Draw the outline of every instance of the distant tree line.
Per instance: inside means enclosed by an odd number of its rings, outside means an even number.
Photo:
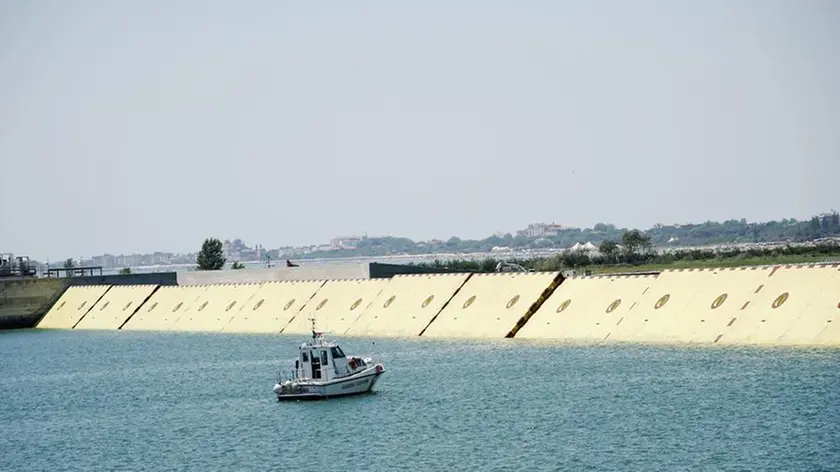
[[[593,254],[580,250],[568,251],[548,257],[521,259],[506,259],[488,258],[481,260],[453,260],[443,261],[439,260],[429,263],[410,263],[409,265],[476,272],[493,272],[501,261],[520,265],[530,270],[541,271],[554,271],[570,269],[574,270],[600,266],[611,266],[668,265],[682,262],[731,261],[754,259],[766,259],[769,264],[776,258],[795,256],[840,257],[840,244],[833,242],[818,243],[808,246],[797,246],[787,245],[773,248],[725,249],[685,249],[662,253],[652,251],[642,237],[638,244],[619,247],[615,242],[605,241],[600,245],[598,253]]]
[[[680,225],[656,225],[644,231],[617,227],[611,224],[599,223],[590,228],[566,228],[549,235],[538,237],[508,234],[491,236],[480,240],[465,240],[454,236],[446,240],[414,241],[408,238],[391,236],[361,239],[355,248],[314,251],[306,254],[284,253],[277,249],[263,250],[262,254],[266,261],[287,258],[302,259],[352,257],[374,257],[394,255],[422,255],[448,253],[465,254],[488,253],[498,248],[508,248],[515,251],[569,248],[579,243],[592,243],[599,246],[605,256],[619,259],[646,257],[644,249],[655,247],[678,248],[688,246],[777,242],[798,243],[818,240],[824,238],[840,237],[840,215],[834,212],[805,220],[789,219],[756,223],[743,219]],[[196,268],[202,270],[221,270],[227,263],[223,250],[223,243],[217,238],[207,238],[198,253],[185,256],[190,258],[195,257]],[[619,253],[613,249],[620,243],[628,244],[623,239],[628,232],[641,235],[639,250]],[[62,262],[65,269],[75,268],[75,261],[70,258]],[[235,261],[232,266],[235,270],[245,268],[241,262]],[[31,262],[36,266],[42,265],[35,261]]]
[[[341,257],[371,257],[391,255],[419,255],[441,253],[476,253],[489,252],[495,248],[506,247],[515,250],[565,248],[571,247],[578,243],[590,242],[597,245],[607,241],[620,242],[628,232],[636,232],[644,237],[646,246],[688,246],[775,242],[799,243],[823,238],[840,236],[840,217],[834,213],[823,217],[814,217],[808,220],[786,219],[761,223],[749,223],[745,219],[682,225],[656,225],[644,231],[617,227],[610,224],[600,223],[591,228],[582,229],[572,228],[561,230],[555,235],[540,237],[529,237],[518,235],[493,236],[480,240],[463,240],[457,237],[452,237],[445,241],[418,242],[402,237],[363,238],[354,249],[338,249],[326,251],[315,251],[306,255],[294,256],[299,259]]]
[[[681,261],[755,257],[770,257],[780,254],[788,255],[805,254],[820,250],[833,255],[837,245],[828,243],[809,248],[789,245],[782,249],[761,248],[741,250],[678,249],[685,246],[778,242],[799,243],[830,237],[840,237],[840,216],[836,213],[806,220],[786,219],[761,223],[748,223],[745,219],[682,225],[657,225],[645,231],[634,229],[618,228],[610,224],[600,223],[585,229],[569,228],[561,230],[555,235],[534,238],[520,235],[493,236],[480,240],[463,240],[454,236],[445,241],[416,242],[408,238],[396,237],[362,238],[356,248],[314,252],[304,255],[295,255],[297,259],[343,257],[372,257],[392,255],[419,255],[449,253],[488,253],[497,248],[508,248],[512,250],[561,249],[588,242],[598,245],[600,254],[594,255],[581,251],[566,251],[553,257],[532,259],[520,262],[528,267],[547,267],[553,270],[557,267],[577,268],[593,265],[628,264],[665,264]],[[196,258],[198,270],[221,270],[226,264],[222,242],[216,238],[206,238]],[[472,270],[484,270],[500,261],[492,258],[483,262],[463,261],[456,263]],[[275,259],[284,255],[275,250],[265,254]],[[653,249],[664,246],[675,249],[663,253]],[[245,266],[236,260],[231,268],[241,270]],[[73,263],[69,259],[64,265]]]

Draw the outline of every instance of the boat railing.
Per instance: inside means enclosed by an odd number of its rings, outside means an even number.
[[[297,380],[302,378],[302,369],[289,369],[285,370],[278,371],[277,379],[277,383],[281,383],[287,380]]]

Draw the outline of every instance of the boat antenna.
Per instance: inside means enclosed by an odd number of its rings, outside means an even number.
[[[317,331],[315,325],[316,319],[314,316],[310,318],[308,318],[311,322],[312,326],[311,329],[313,341],[313,343],[318,343],[319,341],[318,340],[319,336],[323,336],[324,332],[319,332]]]

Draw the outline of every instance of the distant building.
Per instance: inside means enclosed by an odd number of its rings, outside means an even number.
[[[330,240],[330,244],[331,248],[336,249],[354,249],[358,247],[358,243],[363,239],[357,236],[350,236],[348,237],[336,237]]]
[[[517,231],[517,235],[520,236],[531,238],[547,237],[558,236],[564,228],[561,225],[553,223],[549,224],[541,223],[534,223],[536,224],[531,224],[525,229]]]
[[[103,254],[105,255],[95,256],[92,259],[92,265],[99,266],[106,268],[111,268],[116,267],[116,256],[109,254]]]
[[[821,223],[822,230],[828,232],[837,231],[840,226],[840,215],[835,211],[830,211],[832,212],[820,214],[819,218]]]
[[[247,246],[242,240],[237,238],[232,241],[228,240],[223,241],[222,246],[223,256],[230,261],[241,261],[245,259],[252,259],[256,253],[256,251]]]

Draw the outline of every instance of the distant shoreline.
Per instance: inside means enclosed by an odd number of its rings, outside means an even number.
[[[722,252],[735,255],[735,257],[724,257],[701,260],[685,260],[661,263],[648,263],[635,265],[625,264],[591,264],[587,267],[592,273],[613,272],[624,272],[644,270],[659,270],[671,268],[694,268],[720,266],[721,267],[826,262],[840,260],[840,244],[832,240],[822,242],[794,243],[777,242],[771,243],[716,245],[688,247],[656,248],[656,253],[662,255],[695,251],[704,252]],[[442,253],[419,255],[395,255],[368,257],[353,257],[301,258],[289,259],[300,265],[328,266],[332,265],[375,262],[420,265],[443,265],[455,268],[461,266],[465,268],[477,263],[509,261],[530,266],[570,253],[567,249],[547,249],[543,250],[507,251],[474,253]],[[160,264],[144,266],[130,267],[133,273],[168,272],[194,271],[195,264]],[[749,251],[770,252],[786,248],[802,248],[804,252],[796,255],[767,254],[750,257],[737,257]],[[246,266],[244,270],[268,267],[266,261],[238,261]],[[279,260],[271,260],[271,267],[284,267],[286,258]],[[107,274],[117,274],[122,268],[116,267],[102,270]],[[548,267],[542,270],[581,269],[574,267]],[[837,248],[837,251],[825,252],[824,247]],[[227,261],[224,270],[229,270],[233,261]],[[813,247],[813,252],[806,250]]]
[[[593,274],[637,272],[654,272],[669,269],[679,269],[806,264],[829,263],[840,263],[840,244],[834,241],[825,241],[817,244],[781,245],[748,248],[684,249],[669,252],[655,251],[638,253],[618,251],[612,254],[605,255],[598,252],[567,252],[546,257],[507,260],[491,258],[477,261],[457,260],[418,264],[454,270],[492,272],[500,262],[517,265],[524,269],[538,271],[570,271]]]

